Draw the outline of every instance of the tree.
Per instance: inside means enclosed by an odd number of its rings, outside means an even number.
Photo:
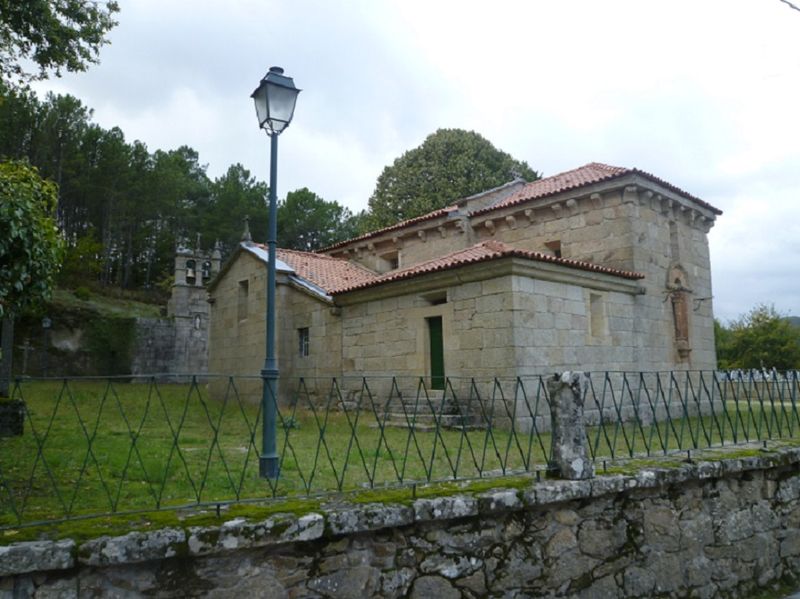
[[[51,73],[60,76],[62,69],[73,72],[86,70],[89,64],[98,63],[99,48],[108,42],[106,35],[117,23],[113,15],[120,10],[117,1],[93,2],[82,0],[0,0],[0,77],[4,82],[13,85],[47,78]]]
[[[0,317],[4,317],[48,296],[55,276],[61,264],[62,254],[62,243],[55,220],[56,188],[54,184],[41,178],[36,169],[23,162],[13,161],[0,163]]]
[[[54,184],[43,180],[35,169],[22,161],[0,162],[0,319],[2,331],[0,353],[0,396],[8,396],[13,339],[13,314],[48,296],[55,276],[61,263],[62,245],[54,217],[56,205],[56,188]]]
[[[222,247],[223,253],[227,255],[241,240],[245,217],[249,217],[249,226],[254,239],[260,241],[266,241],[268,214],[266,199],[268,189],[266,184],[258,181],[240,163],[229,167],[225,174],[214,180],[210,185],[209,204],[199,204],[196,209],[200,211],[198,232],[201,232],[209,245],[219,241]]]
[[[516,160],[508,154],[496,148],[487,140],[476,132],[457,129],[439,129],[425,140],[422,145],[405,153],[384,169],[377,182],[375,190],[369,201],[370,223],[373,228],[382,227],[444,207],[461,198],[507,183],[517,175],[529,182],[539,178],[539,174],[531,169],[526,162]]]
[[[316,250],[353,236],[354,230],[350,225],[352,218],[351,212],[334,201],[328,202],[306,188],[287,193],[286,199],[279,203],[277,215],[278,247],[308,251]]]
[[[773,306],[758,305],[747,314],[726,327],[720,323],[715,322],[715,337],[719,366],[724,369],[748,369],[775,368],[780,371],[800,368],[800,329],[792,325],[788,318],[777,312]]]

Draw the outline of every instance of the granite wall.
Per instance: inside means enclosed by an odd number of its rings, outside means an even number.
[[[779,582],[797,582],[800,571],[800,448],[783,448],[750,456],[642,470],[635,475],[600,476],[591,480],[534,482],[514,488],[423,499],[401,504],[332,504],[305,515],[274,515],[259,522],[222,518],[218,527],[185,527],[96,539],[77,545],[72,541],[20,543],[0,547],[0,597],[152,596],[157,597],[215,596],[302,597],[400,597],[445,599],[463,597],[745,597]]]

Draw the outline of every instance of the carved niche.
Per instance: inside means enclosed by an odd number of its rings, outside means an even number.
[[[687,360],[691,351],[690,341],[689,304],[689,296],[692,292],[688,284],[688,276],[685,269],[679,264],[675,264],[669,268],[666,285],[668,297],[671,303],[675,346],[680,360]]]

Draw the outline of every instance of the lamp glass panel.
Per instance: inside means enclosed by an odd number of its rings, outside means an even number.
[[[259,125],[263,127],[264,124],[268,117],[267,100],[266,94],[267,92],[267,86],[262,84],[253,94],[253,97],[258,119]]]
[[[268,108],[269,114],[268,118],[271,126],[275,131],[280,131],[291,121],[298,93],[298,90],[276,85],[266,84],[269,90],[268,95]]]

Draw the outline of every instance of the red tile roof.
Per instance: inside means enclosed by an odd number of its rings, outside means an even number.
[[[331,294],[334,295],[375,286],[385,283],[413,278],[424,274],[441,271],[470,264],[508,257],[520,257],[536,261],[547,262],[577,269],[607,274],[633,280],[645,278],[643,274],[606,267],[591,263],[561,258],[533,251],[518,249],[499,241],[491,240],[474,245],[468,248],[403,269],[386,273],[371,280],[344,286],[331,290]]]
[[[636,174],[662,186],[708,209],[719,216],[722,211],[664,180],[644,171],[634,168],[619,167],[593,162],[574,169],[528,183],[520,190],[497,204],[472,212],[469,216],[484,214],[497,209],[523,203],[530,200],[542,198],[601,182],[608,181],[630,174]],[[420,216],[402,221],[386,227],[334,244],[319,251],[328,252],[353,243],[376,237],[395,230],[403,229],[418,223],[444,216],[458,209],[457,203]]]
[[[318,251],[327,252],[349,245],[354,242],[363,241],[383,234],[391,231],[405,228],[412,225],[446,215],[457,210],[459,206],[453,205],[438,209],[420,216],[404,220],[389,226],[363,234],[359,236],[336,243]]]
[[[720,210],[677,187],[653,175],[637,169],[612,166],[595,162],[580,167],[526,184],[523,188],[498,204],[473,212],[472,215],[483,214],[501,208],[520,204],[535,199],[543,198],[597,183],[612,180],[630,174],[636,174],[660,185],[710,210],[716,214],[723,214]]]
[[[316,285],[327,292],[345,286],[359,285],[373,281],[377,278],[377,274],[360,265],[346,260],[308,252],[278,248],[276,258],[283,261],[294,269],[297,275]],[[267,246],[262,244],[255,244],[267,252]]]

